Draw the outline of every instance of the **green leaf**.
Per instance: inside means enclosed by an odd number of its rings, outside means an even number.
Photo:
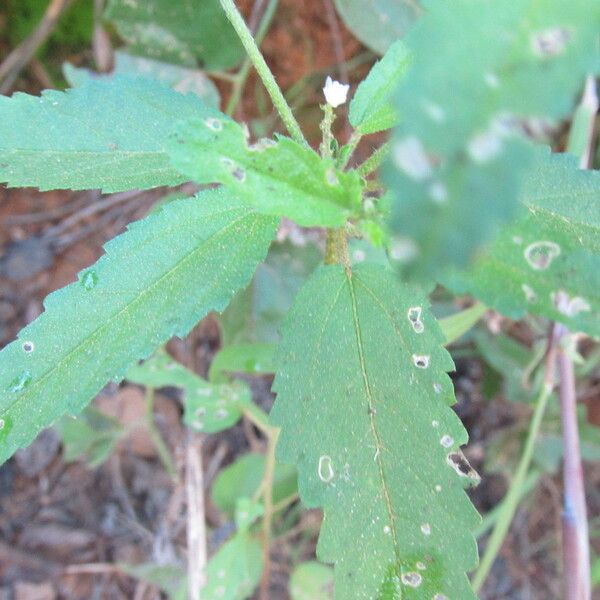
[[[202,591],[202,598],[209,600],[244,600],[250,596],[259,582],[263,566],[261,544],[246,531],[242,531],[235,535],[221,547],[217,553],[210,560],[207,566],[207,582]]]
[[[158,388],[172,386],[182,388],[184,392],[184,409],[183,422],[196,431],[207,433],[216,433],[233,426],[240,420],[244,406],[250,404],[252,397],[249,386],[242,382],[224,383],[217,385],[210,383],[171,358],[164,350],[160,350],[151,357],[142,363],[129,367],[124,377],[134,383],[154,388]]]
[[[264,515],[264,507],[261,503],[246,497],[242,497],[237,499],[235,510],[235,522],[239,532],[244,532],[249,531],[250,527],[261,517]]]
[[[456,414],[448,406],[454,402],[452,384],[446,373],[454,365],[442,346],[443,336],[427,308],[425,297],[414,288],[399,284],[392,271],[371,264],[356,267],[351,274],[337,265],[321,267],[300,291],[284,327],[274,388],[278,393],[272,414],[272,423],[282,427],[278,448],[281,461],[298,464],[300,497],[308,507],[323,507],[324,519],[317,552],[321,561],[336,563],[335,578],[336,598],[348,600],[383,597],[391,591],[404,599],[432,599],[438,594],[463,600],[475,598],[465,574],[478,562],[476,545],[471,531],[480,520],[462,488],[479,480],[460,451],[468,436]]]
[[[241,417],[243,408],[251,403],[251,391],[247,385],[238,381],[227,384],[214,385],[201,380],[203,384],[191,389],[186,389],[184,421],[187,425],[196,431],[201,431],[207,433],[215,433],[233,426]]]
[[[215,506],[224,512],[233,515],[237,499],[241,497],[252,497],[257,490],[263,477],[265,460],[262,454],[250,452],[243,455],[233,463],[220,471],[216,478],[212,488],[212,499]]]
[[[414,22],[423,12],[421,0],[335,0],[336,7],[346,25],[360,41],[379,54],[384,54],[390,45],[396,40],[404,35]]]
[[[232,515],[238,498],[243,497],[253,497],[258,490],[264,473],[265,463],[264,455],[256,453],[247,453],[221,471],[215,480],[212,490],[212,498],[215,506],[227,514]],[[273,500],[275,504],[289,497],[297,491],[296,478],[296,470],[290,465],[282,464],[278,462],[275,468],[273,487]]]
[[[154,79],[164,85],[173,89],[181,94],[195,94],[207,105],[218,110],[220,103],[220,96],[217,88],[210,78],[201,71],[146,58],[131,55],[125,52],[116,51],[114,55],[115,64],[112,72],[108,74],[99,74],[85,68],[75,67],[67,62],[63,66],[63,71],[66,79],[73,88],[83,84],[91,78],[112,79],[116,76],[124,76],[134,78]]]
[[[213,116],[222,114],[205,105],[194,95],[184,96],[151,80],[115,76],[111,81],[89,80],[80,87],[63,92],[48,90],[38,97],[17,93],[10,97],[0,96],[0,181],[12,186],[35,186],[41,190],[58,189],[88,189],[99,188],[106,192],[180,184],[186,180],[170,163],[164,147],[168,136],[177,121],[195,116]]]
[[[241,344],[223,347],[215,356],[212,361],[209,371],[209,381],[216,383],[226,380],[226,373],[244,373],[253,375],[274,373],[275,369],[273,359],[276,348],[276,344]]]
[[[333,600],[334,579],[331,567],[314,561],[298,564],[292,573],[289,584],[289,589],[291,600]]]
[[[200,377],[170,356],[164,349],[159,348],[152,356],[143,362],[134,364],[128,368],[125,374],[125,379],[133,383],[156,389],[167,387],[193,388],[198,385],[206,384],[205,380]]]
[[[396,110],[392,103],[392,95],[407,70],[410,60],[410,55],[403,41],[399,40],[390,46],[383,58],[374,65],[367,76],[358,87],[349,107],[349,120],[353,127],[357,128],[362,134],[369,134],[388,129],[396,124],[398,119]]]
[[[171,358],[164,350],[159,350],[155,355],[140,364],[134,365],[127,370],[125,378],[132,382],[154,388],[170,386],[179,387],[184,390],[184,422],[194,430],[209,433],[215,433],[231,427],[240,419],[244,407],[251,403],[251,392],[248,386],[242,382],[216,384],[210,383]]]
[[[238,37],[226,17],[218,0],[186,0],[182,2],[173,2],[169,0],[146,0],[142,1],[120,0],[110,0],[104,17],[115,25],[119,33],[129,43],[129,50],[133,53],[190,67],[203,66],[208,69],[223,70],[233,67],[243,58],[243,49]]]
[[[63,457],[66,463],[83,458],[91,468],[97,467],[107,460],[115,448],[124,430],[116,420],[92,408],[88,408],[76,419],[67,416],[63,417],[57,425],[63,444]]]
[[[310,241],[303,246],[297,246],[287,241],[283,243],[274,243],[270,249],[265,262],[258,267],[251,283],[246,289],[238,293],[221,316],[220,321],[225,345],[247,342],[277,342],[279,338],[279,329],[281,322],[289,309],[298,290],[312,271],[321,263],[323,258],[322,251]]]
[[[524,141],[523,133],[540,134],[569,114],[586,75],[600,71],[597,36],[600,25],[600,4],[582,0],[566,3],[562,0],[457,0],[453,2],[432,2],[429,11],[409,33],[405,41],[413,56],[411,69],[402,80],[396,96],[396,106],[403,116],[393,142],[385,174],[386,181],[395,192],[391,225],[397,235],[411,240],[417,252],[408,270],[415,276],[434,276],[446,264],[467,265],[478,248],[492,237],[502,223],[510,220],[519,212],[518,193],[526,169],[536,156],[533,145]]]
[[[445,345],[449,345],[458,340],[473,327],[486,312],[487,307],[481,303],[476,303],[468,308],[446,317],[439,320],[438,323],[445,337]]]
[[[456,291],[469,293],[511,318],[521,318],[526,312],[562,322],[572,330],[584,332],[600,338],[600,173],[578,169],[576,159],[567,155],[545,155],[539,157],[523,188],[522,201],[528,210],[527,215],[501,232],[486,254],[479,259],[468,273],[454,273],[448,276],[446,283]]]
[[[45,302],[45,313],[19,333],[19,339],[0,351],[0,464],[18,448],[28,444],[41,429],[51,424],[64,413],[77,414],[109,379],[122,379],[128,367],[174,335],[182,337],[211,310],[222,311],[236,290],[246,285],[255,267],[264,257],[277,225],[275,220],[256,213],[223,190],[210,190],[192,198],[169,203],[162,211],[131,225],[128,231],[106,245],[106,253],[94,266],[80,274],[78,281],[50,295]]]
[[[173,162],[177,169],[198,183],[220,182],[235,190],[237,194],[262,213],[288,217],[305,226],[341,226],[350,215],[359,211],[361,204],[361,188],[360,177],[354,172],[341,172],[335,169],[332,161],[323,160],[311,149],[280,135],[277,140],[263,139],[254,144],[249,143],[246,130],[236,123],[227,119],[207,118],[203,120],[196,119],[180,125],[170,145]]]

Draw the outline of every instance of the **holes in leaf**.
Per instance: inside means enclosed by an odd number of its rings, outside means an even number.
[[[88,270],[82,274],[80,279],[80,283],[85,290],[89,291],[96,287],[98,280],[98,276],[94,270]]]
[[[555,27],[546,29],[532,34],[530,38],[531,46],[534,53],[540,56],[547,57],[555,56],[563,53],[571,38],[571,34],[569,30],[563,27]]]
[[[447,464],[455,470],[459,476],[470,479],[474,483],[479,483],[480,478],[476,471],[471,466],[462,451],[458,450],[448,454],[446,458]]]
[[[583,298],[579,296],[571,297],[565,290],[558,290],[560,291],[551,293],[551,300],[558,311],[568,317],[573,317],[582,312],[586,312],[591,310],[590,304]]]
[[[550,266],[554,259],[560,255],[561,249],[559,245],[550,241],[545,240],[543,241],[537,241],[527,246],[524,252],[524,256],[531,268],[535,270],[545,270]]]
[[[335,474],[333,469],[331,457],[327,455],[323,455],[319,457],[318,468],[318,475],[321,480],[325,483],[329,483],[333,479]]]
[[[440,440],[440,444],[445,448],[447,449],[451,448],[454,444],[454,440],[451,436],[447,435],[443,435]]]
[[[428,355],[420,355],[414,354],[413,353],[412,358],[414,365],[418,368],[425,369],[429,367],[430,360],[430,356]]]
[[[420,586],[422,582],[422,577],[419,573],[415,572],[409,572],[401,575],[401,580],[404,585],[415,588]]]
[[[529,285],[524,283],[521,287],[527,301],[527,302],[531,303],[535,303],[538,299],[537,295],[533,289]]]
[[[216,118],[208,118],[204,120],[205,125],[210,129],[214,131],[221,131],[223,128],[223,124],[221,120]]]
[[[408,309],[407,317],[412,326],[413,330],[417,333],[422,333],[424,330],[424,325],[421,319],[422,309],[419,305]]]

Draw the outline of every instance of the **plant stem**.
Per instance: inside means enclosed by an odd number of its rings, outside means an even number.
[[[473,578],[472,583],[473,588],[476,593],[480,590],[490,570],[503,543],[517,508],[531,463],[536,441],[542,422],[548,399],[554,386],[554,365],[555,361],[557,336],[555,327],[553,327],[549,335],[544,378],[539,395],[536,401],[527,436],[514,478],[498,512],[498,519],[489,539],[480,565]]]
[[[565,600],[591,600],[589,538],[585,492],[577,417],[577,405],[573,362],[561,346],[558,352],[558,368],[560,380],[559,392],[563,438],[563,470],[564,502],[562,519],[563,529],[563,573],[565,593]],[[569,334],[564,326],[558,325],[558,339],[565,339]]]
[[[233,115],[239,103],[252,65],[250,58],[246,57],[242,66],[235,77],[232,91],[225,112],[228,115]],[[278,5],[279,0],[270,0],[259,25],[255,36],[256,46],[260,46],[269,28]]]
[[[563,486],[564,502],[562,519],[563,529],[563,538],[562,542],[565,600],[591,600],[591,577],[589,547],[589,536],[586,504],[577,417],[577,406],[574,367],[570,357],[565,350],[565,343],[569,338],[569,330],[563,325],[557,325],[557,335],[561,343],[558,354],[558,367],[560,378],[559,392],[563,438]],[[595,119],[599,104],[595,77],[589,76],[586,81],[584,93],[571,127],[569,142],[569,150],[580,154],[580,168],[584,169],[589,168],[592,160],[595,134]]]
[[[334,138],[332,132],[332,127],[335,116],[332,106],[328,104],[322,106],[324,113],[323,119],[320,124],[320,128],[322,133],[322,140],[320,146],[320,153],[323,158],[328,159],[332,159],[332,154],[331,149]]]
[[[264,513],[262,523],[263,567],[260,588],[260,600],[269,600],[270,564],[270,554],[272,519],[277,507],[273,506],[273,487],[276,461],[275,452],[280,429],[270,425],[267,414],[253,403],[244,408],[243,414],[249,420],[267,437],[267,447],[264,473],[259,488],[264,502]]]
[[[173,479],[177,479],[177,471],[174,465],[169,451],[159,431],[156,426],[154,418],[154,389],[147,386],[145,395],[146,403],[146,421],[149,434],[156,449],[159,458],[163,466],[167,472]]]
[[[348,249],[348,242],[346,232],[344,228],[339,228],[335,229],[327,229],[325,260],[325,264],[341,264],[348,270],[351,266]]]
[[[185,468],[185,482],[187,502],[187,528],[186,526],[188,557],[187,562],[188,584],[188,600],[201,600],[201,591],[205,584],[205,573],[207,561],[206,538],[206,523],[204,497],[204,478],[202,460],[202,447],[203,441],[202,436],[197,436],[188,428],[185,452],[186,459]]]
[[[373,153],[373,154],[357,167],[357,172],[363,177],[367,176],[378,169],[383,160],[389,151],[390,146],[390,142],[386,142],[376,150]]]
[[[283,122],[292,137],[297,143],[308,146],[300,127],[274,77],[255,42],[251,33],[235,5],[233,0],[220,0],[221,5],[245,48],[249,58],[253,64]]]

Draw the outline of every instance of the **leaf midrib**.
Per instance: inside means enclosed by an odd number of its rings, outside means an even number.
[[[388,513],[395,555],[397,564],[401,564],[401,557],[396,524],[396,515],[392,503],[383,461],[384,448],[375,418],[376,412],[375,404],[367,371],[364,353],[361,327],[358,315],[358,310],[353,277],[351,271],[344,271],[349,288],[352,306],[353,322],[356,336],[357,348],[363,383],[369,407],[369,416],[371,432],[375,441],[376,453],[375,461],[378,467],[380,477],[382,485],[384,502]]]

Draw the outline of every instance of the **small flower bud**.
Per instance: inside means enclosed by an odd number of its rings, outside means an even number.
[[[345,103],[349,89],[349,84],[343,84],[334,80],[328,75],[323,91],[327,102],[331,107],[335,108]]]

